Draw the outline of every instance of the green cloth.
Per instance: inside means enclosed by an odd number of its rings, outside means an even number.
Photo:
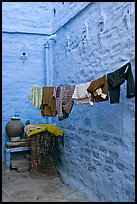
[[[29,97],[29,98],[32,102],[32,105],[35,106],[35,107],[40,109],[40,107],[42,100],[42,93],[43,95],[42,87],[41,86],[33,85],[32,88],[31,93]]]

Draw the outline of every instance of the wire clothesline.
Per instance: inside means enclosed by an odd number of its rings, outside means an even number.
[[[134,60],[135,56],[135,55],[131,57],[127,62],[127,63],[132,61],[133,58]],[[126,73],[126,72],[128,68],[128,65],[127,67],[124,73]],[[35,85],[32,86],[39,86],[35,84]],[[61,85],[60,84],[60,86],[61,86]],[[62,84],[62,86],[63,86],[63,85]]]
[[[129,60],[130,61],[135,58],[135,55]]]

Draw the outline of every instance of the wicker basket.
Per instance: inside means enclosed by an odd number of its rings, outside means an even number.
[[[56,141],[56,137],[53,135],[52,135],[46,131],[44,131],[44,132],[36,134],[32,136],[31,137],[31,174],[36,175],[46,174],[47,175],[57,175],[57,150],[56,146],[57,142]]]

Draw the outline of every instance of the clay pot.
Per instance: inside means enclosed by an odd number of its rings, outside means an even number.
[[[11,117],[11,121],[8,122],[5,127],[7,135],[11,137],[20,137],[22,134],[24,130],[24,128],[23,130],[24,126],[22,122],[21,122],[19,117]]]

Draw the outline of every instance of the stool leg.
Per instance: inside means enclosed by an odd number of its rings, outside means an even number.
[[[10,152],[7,152],[6,150],[6,171],[10,171]]]

